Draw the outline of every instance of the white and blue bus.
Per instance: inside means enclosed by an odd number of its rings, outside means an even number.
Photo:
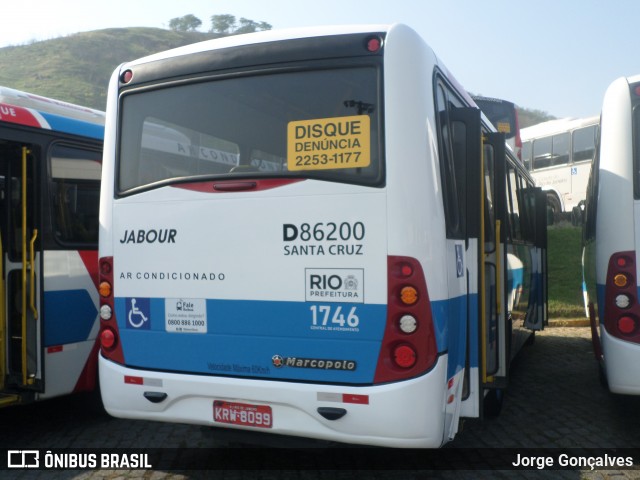
[[[87,108],[7,88],[0,88],[0,253],[0,406],[30,402],[96,388],[99,318],[98,271],[98,217],[104,113]]]
[[[640,395],[640,326],[639,275],[637,257],[640,246],[640,128],[640,76],[616,79],[605,92],[600,120],[600,134],[588,184],[585,210],[583,267],[586,290],[586,308],[591,319],[592,337],[596,359],[600,362],[601,377],[613,393]]]
[[[593,116],[585,118],[568,118],[551,120],[522,129],[522,159],[535,181],[547,194],[547,203],[555,221],[570,214],[574,225],[580,225],[582,214],[582,204],[584,204],[589,174],[595,150],[599,117]]]
[[[114,73],[109,86],[100,216],[101,333],[100,380],[104,406],[113,416],[256,430],[350,443],[402,447],[438,447],[454,437],[461,417],[477,417],[498,411],[508,379],[510,359],[546,320],[546,277],[544,196],[512,153],[506,153],[504,135],[496,132],[422,39],[406,25],[315,28],[235,36],[196,44],[123,64]]]

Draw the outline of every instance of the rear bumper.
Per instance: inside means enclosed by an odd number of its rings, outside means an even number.
[[[110,414],[117,417],[246,429],[279,434],[299,436],[346,443],[409,448],[439,447],[443,444],[445,419],[446,373],[447,355],[439,357],[433,369],[423,376],[411,380],[370,387],[341,386],[242,379],[228,377],[189,375],[139,370],[124,367],[100,356],[99,363],[101,389],[104,406]],[[213,412],[213,400],[221,400],[271,406],[273,417],[273,428],[241,427],[215,422]],[[328,420],[318,413],[319,406],[345,409],[348,413],[336,420]],[[154,404],[144,396],[145,391],[166,394],[166,399]],[[143,378],[135,383],[125,383],[125,376]],[[351,403],[349,395],[357,395],[357,403]]]
[[[601,340],[605,369],[609,388],[611,392],[621,394],[640,395],[640,345],[633,343],[621,340],[611,335],[603,328],[601,328]]]

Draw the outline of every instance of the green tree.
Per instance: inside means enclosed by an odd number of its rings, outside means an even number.
[[[244,18],[239,18],[239,26],[234,32],[235,34],[252,33],[257,31],[258,23],[252,20]]]
[[[237,22],[235,16],[228,14],[223,14],[221,15],[213,15],[211,18],[211,28],[210,32],[225,35],[230,35],[257,32],[255,31],[271,30],[272,26],[268,23],[263,21],[257,22],[253,20],[242,17]]]
[[[182,17],[178,17],[174,18],[169,21],[169,27],[171,30],[178,31],[182,32],[195,31],[202,25],[202,21],[191,13]]]
[[[265,22],[256,22],[252,20],[244,18],[240,18],[239,23],[239,27],[232,33],[236,34],[251,33],[258,31],[269,30],[273,27],[271,25]]]
[[[213,15],[211,18],[211,32],[221,34],[230,34],[234,33],[236,26],[236,17],[232,15],[228,14],[223,14],[221,15]]]

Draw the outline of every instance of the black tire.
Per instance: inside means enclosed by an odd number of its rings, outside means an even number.
[[[562,212],[561,205],[560,201],[556,195],[550,192],[547,196],[547,222],[550,226],[560,221],[562,217]]]
[[[484,398],[483,406],[483,410],[484,416],[489,418],[493,418],[497,417],[500,413],[504,402],[504,389],[490,389],[487,394]]]

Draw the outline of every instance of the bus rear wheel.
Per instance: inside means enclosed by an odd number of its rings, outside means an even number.
[[[547,222],[550,226],[560,221],[562,216],[562,210],[561,206],[560,201],[556,195],[550,192],[547,196]]]

